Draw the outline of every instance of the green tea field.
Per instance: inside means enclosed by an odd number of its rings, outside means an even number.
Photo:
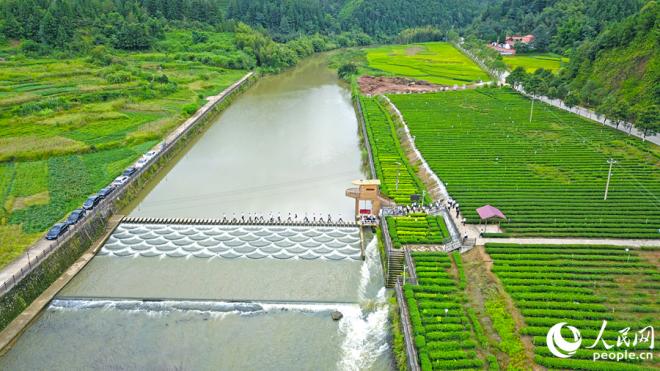
[[[499,207],[509,219],[501,224],[505,233],[496,236],[606,237],[619,238],[660,238],[660,147],[538,102],[534,106],[533,120],[529,122],[531,101],[508,89],[480,89],[456,92],[415,95],[394,95],[390,98],[403,114],[412,133],[416,138],[416,145],[435,173],[444,181],[451,196],[458,201],[469,223],[479,223],[475,208],[488,204]],[[615,159],[607,201],[603,200],[610,158]]]
[[[192,44],[190,32],[169,32],[152,52],[109,54],[105,52],[88,58],[64,59],[26,57],[12,49],[4,50],[5,60],[0,66],[0,195],[0,265],[4,265],[18,255],[44,231],[81,203],[90,194],[102,188],[173,128],[182,122],[202,105],[206,96],[215,95],[244,75],[245,71],[220,67],[240,62],[242,52],[235,50],[232,34],[213,33],[205,43]]]
[[[416,175],[414,170],[409,163],[402,148],[393,122],[388,114],[376,98],[359,97],[361,104],[367,129],[367,133],[373,154],[377,178],[381,181],[381,192],[385,195],[399,204],[410,204],[410,194],[422,194],[423,185]]]
[[[534,346],[535,363],[551,369],[608,370],[633,370],[652,369],[653,361],[633,360],[621,360],[617,362],[603,360],[593,361],[594,354],[606,351],[651,352],[653,338],[649,338],[648,325],[657,328],[660,311],[656,297],[658,282],[657,248],[644,250],[612,246],[586,245],[539,245],[487,244],[485,249],[494,262],[492,270],[500,280],[524,318],[525,326],[522,330],[522,335],[532,337]],[[554,356],[546,344],[546,335],[552,326],[563,322],[578,329],[582,337],[582,345],[571,357],[562,359]],[[604,322],[607,321],[603,336],[597,340]],[[561,331],[565,338],[570,338],[570,332],[565,328]],[[627,341],[622,342],[622,332],[627,328]],[[645,333],[648,340],[641,341]]]
[[[413,257],[419,285],[404,285],[404,293],[410,316],[416,346],[422,370],[440,370],[481,369],[486,362],[477,355],[483,351],[477,352],[478,348],[484,347],[483,330],[474,314],[466,305],[466,298],[463,290],[466,284],[465,277],[462,270],[460,254],[453,254],[454,265],[449,255],[442,253],[413,253]],[[495,361],[493,367],[498,367]]]
[[[413,213],[405,216],[388,216],[387,221],[392,241],[395,248],[401,248],[402,245],[414,244],[415,245],[433,244],[440,245],[444,243],[446,239],[450,237],[449,232],[442,216],[438,216],[428,215],[424,213]]]
[[[549,53],[533,53],[529,54],[525,54],[510,56],[504,56],[503,60],[510,70],[512,70],[518,67],[523,67],[528,72],[533,72],[540,68],[554,72],[555,72],[563,65],[568,63],[568,58],[562,57],[558,55]]]
[[[489,76],[477,66],[474,62],[454,48],[451,44],[442,42],[425,43],[404,45],[391,45],[374,48],[366,49],[366,59],[370,68],[380,70],[389,75],[399,76],[444,85],[462,85],[480,81],[486,81],[490,80]]]

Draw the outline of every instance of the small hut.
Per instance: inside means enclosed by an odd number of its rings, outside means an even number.
[[[506,216],[497,208],[490,205],[486,205],[476,209],[477,212],[480,218],[480,228],[482,223],[485,225],[484,230],[485,232],[487,227],[489,220],[494,219],[498,219],[498,228],[500,220],[507,220]]]

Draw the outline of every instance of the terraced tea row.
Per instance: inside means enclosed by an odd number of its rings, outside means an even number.
[[[376,175],[381,182],[381,192],[399,204],[410,204],[410,194],[421,194],[423,186],[408,161],[401,147],[394,124],[385,110],[375,98],[360,97],[361,104],[374,161]]]
[[[387,220],[390,234],[394,247],[399,248],[403,245],[412,244],[443,244],[450,235],[442,216],[428,215],[424,213],[414,213],[406,216],[388,216]]]
[[[509,89],[480,89],[447,93],[415,95],[395,95],[390,98],[402,112],[422,154],[436,174],[444,181],[451,196],[459,202],[468,223],[479,223],[475,209],[488,203],[500,208],[510,219],[502,224],[506,236],[568,236],[634,238],[660,238],[660,151],[657,146],[537,102],[530,122],[530,101]],[[618,161],[614,166],[607,201],[603,200],[609,157]]]
[[[462,284],[448,273],[452,265],[449,255],[442,253],[412,253],[418,278],[418,285],[405,285],[404,293],[408,307],[422,370],[443,370],[478,369],[482,367],[484,363],[476,354],[477,343],[474,339],[469,318],[464,307],[466,300],[461,289]]]
[[[591,370],[613,370],[644,369],[646,364],[641,361],[623,360],[615,363],[604,360],[593,361],[595,353],[619,351],[649,352],[650,341],[639,342],[636,347],[632,346],[634,337],[640,339],[649,325],[657,328],[660,311],[656,298],[660,270],[649,260],[658,253],[658,249],[641,250],[615,246],[486,244],[486,250],[495,263],[492,270],[498,277],[524,317],[526,326],[521,333],[533,337],[535,357],[535,362],[549,368]],[[577,328],[582,336],[582,346],[571,358],[561,359],[554,356],[546,344],[546,336],[551,327],[562,322]],[[628,327],[628,346],[620,341],[622,333]],[[607,324],[601,339],[596,341],[605,320]],[[564,338],[571,339],[571,333],[562,331]],[[604,348],[605,343],[614,348]]]

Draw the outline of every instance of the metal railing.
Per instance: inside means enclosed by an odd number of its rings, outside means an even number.
[[[410,249],[404,248],[405,259],[405,263],[407,268],[407,273],[406,282],[403,283],[409,283],[415,285],[417,285],[418,281],[417,280],[416,271],[413,259],[412,258]]]
[[[414,342],[414,337],[407,305],[403,291],[403,286],[400,279],[396,281],[395,289],[399,310],[400,316],[407,356],[408,366],[411,371],[416,371],[420,370],[417,352]]]
[[[356,103],[355,105],[357,109],[357,116],[361,129],[364,142],[364,147],[365,145],[367,151],[370,169],[372,178],[377,178],[375,167],[374,160],[367,130],[365,120],[363,114],[360,98],[356,96]]]

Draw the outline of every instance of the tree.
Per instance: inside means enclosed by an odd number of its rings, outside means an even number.
[[[208,35],[204,33],[193,30],[192,33],[192,43],[194,44],[205,43],[207,40],[208,42]]]
[[[635,109],[635,127],[643,133],[644,137],[654,135],[660,131],[660,120],[658,120],[660,113],[656,105],[655,105],[645,107],[643,106],[636,106]]]
[[[341,79],[348,80],[354,75],[357,74],[358,70],[357,66],[353,63],[351,61],[340,66],[338,70],[338,75]]]

